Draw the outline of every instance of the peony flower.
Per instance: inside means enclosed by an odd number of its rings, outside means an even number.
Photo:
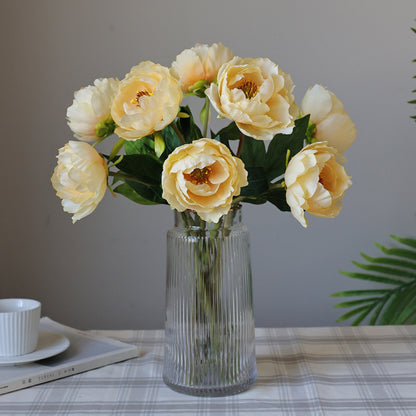
[[[109,117],[112,100],[118,89],[119,79],[111,78],[102,78],[94,81],[94,85],[90,85],[75,92],[73,103],[67,110],[67,115],[68,125],[78,139],[89,142],[93,142],[99,139],[96,134],[96,129],[97,123],[104,121]]]
[[[316,126],[316,133],[313,137],[319,141],[327,141],[329,145],[335,147],[342,153],[349,148],[356,138],[357,134],[356,127],[344,109],[343,105],[335,94],[320,85],[316,85],[308,89],[301,103],[301,110],[303,114],[310,114],[310,119]]]
[[[128,140],[135,140],[161,130],[174,120],[178,112],[183,95],[176,78],[171,75],[168,68],[149,61],[145,61],[134,67],[131,70],[120,83],[119,90],[112,104],[111,113],[113,119],[119,127],[116,128],[115,133],[121,137]]]
[[[244,58],[235,57],[230,61],[222,65],[219,70],[217,79],[218,85],[213,83],[205,92],[215,109],[221,116],[235,121],[241,132],[256,139],[265,140],[270,140],[278,133],[290,134],[293,130],[295,118],[298,114],[298,109],[295,103],[292,93],[294,86],[289,74],[285,73],[275,64],[267,58]]]
[[[163,198],[175,209],[181,212],[189,209],[195,211],[203,220],[217,223],[220,217],[228,212],[232,204],[233,197],[240,194],[240,188],[247,185],[247,174],[241,159],[234,157],[226,146],[216,140],[203,138],[181,146],[175,149],[164,162],[162,176]]]
[[[287,187],[286,198],[288,204],[294,217],[305,227],[307,227],[307,222],[304,216],[304,210],[315,216],[331,218],[337,216],[342,207],[341,201],[346,190],[351,185],[351,181],[344,168],[336,159],[337,149],[332,147],[328,146],[326,142],[316,142],[305,147],[290,160],[285,173],[285,183]]]
[[[63,148],[59,149],[58,159],[58,163],[54,170],[51,180],[58,197],[62,198],[62,204],[64,211],[74,214],[71,219],[73,223],[82,218],[88,215],[93,211],[104,196],[107,184],[107,166],[104,160],[92,146],[84,142],[73,141],[69,141]]]
[[[215,43],[210,46],[198,43],[193,48],[185,50],[178,55],[172,65],[171,72],[175,77],[179,79],[180,85],[184,92],[189,92],[189,87],[193,85],[196,82],[202,80],[207,81],[210,83],[215,80],[220,66],[233,58],[233,55],[229,48],[226,47],[220,43],[219,44]]]

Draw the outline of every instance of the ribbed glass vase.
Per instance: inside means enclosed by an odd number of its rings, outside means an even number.
[[[175,225],[167,234],[167,277],[166,296],[165,349],[163,378],[165,383],[174,390],[187,394],[201,396],[222,396],[235,394],[245,390],[256,381],[254,322],[252,295],[252,283],[248,231],[241,221],[241,208],[232,210],[217,223],[206,223],[196,214],[192,212],[175,213]]]

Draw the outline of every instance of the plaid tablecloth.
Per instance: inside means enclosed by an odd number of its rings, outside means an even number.
[[[416,326],[386,326],[382,327],[356,327],[256,329],[256,342],[258,379],[255,385],[247,391],[235,396],[220,398],[201,398],[183,395],[172,391],[162,382],[163,348],[163,330],[130,331],[93,331],[100,334],[138,345],[140,350],[138,358],[0,396],[0,415],[167,415],[300,415],[304,416],[323,415],[386,415],[416,416]]]

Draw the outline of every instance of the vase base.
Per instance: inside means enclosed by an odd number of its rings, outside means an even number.
[[[238,394],[248,389],[255,383],[257,375],[255,371],[252,376],[248,379],[244,381],[244,383],[227,386],[210,387],[192,386],[187,386],[175,384],[170,382],[163,377],[163,381],[168,387],[177,392],[188,395],[204,397],[215,397],[228,396]]]

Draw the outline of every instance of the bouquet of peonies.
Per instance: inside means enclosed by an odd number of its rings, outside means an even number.
[[[67,110],[68,124],[78,141],[72,140],[59,150],[58,161],[51,180],[65,211],[71,213],[73,223],[89,214],[98,206],[107,188],[113,195],[121,194],[139,204],[167,204],[180,212],[190,210],[196,212],[203,221],[215,223],[235,205],[244,202],[259,204],[270,202],[283,211],[290,211],[303,226],[307,226],[305,211],[315,216],[334,217],[340,212],[343,196],[351,181],[342,164],[346,161],[342,154],[356,138],[356,128],[336,95],[320,85],[313,86],[306,92],[299,109],[295,103],[293,93],[294,85],[289,74],[267,58],[242,58],[234,56],[228,48],[220,43],[209,46],[199,44],[180,53],[170,68],[148,61],[139,63],[120,81],[115,78],[102,78],[75,93],[73,103]],[[203,101],[199,127],[196,123],[189,107],[182,102],[186,96],[200,97]],[[216,133],[208,129],[212,106],[220,117],[232,121]],[[114,134],[119,137],[109,154],[98,153],[95,146]]]

